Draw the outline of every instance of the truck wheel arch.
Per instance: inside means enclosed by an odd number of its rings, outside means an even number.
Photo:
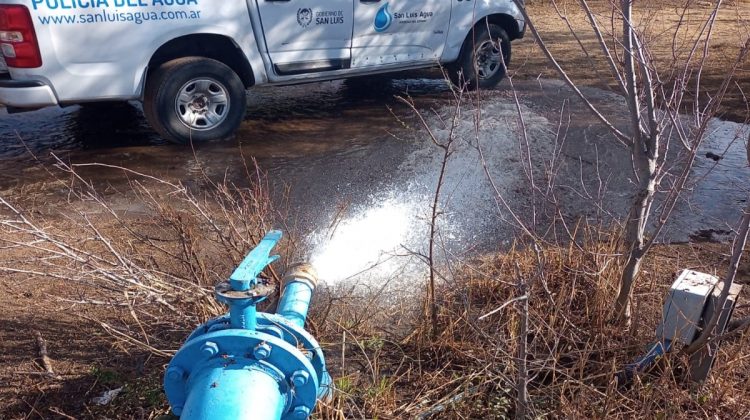
[[[457,58],[463,56],[467,40],[474,36],[478,29],[489,24],[493,24],[501,27],[506,33],[511,41],[521,38],[522,34],[519,29],[517,21],[510,15],[502,13],[497,13],[484,16],[479,19],[468,32],[465,37]]]
[[[229,36],[214,34],[190,34],[171,39],[159,47],[153,54],[148,64],[148,73],[152,72],[164,63],[180,58],[194,56],[209,58],[223,63],[232,69],[240,78],[247,89],[255,84],[255,76],[250,63],[240,47]]]
[[[465,49],[467,44],[483,26],[490,24],[497,25],[505,31],[511,41],[518,39],[523,37],[523,27],[519,28],[519,22],[513,17],[512,10],[507,12],[499,11],[497,13],[479,14],[471,20],[465,23],[460,32],[454,33],[453,28],[449,34],[448,47],[443,56],[442,62],[447,65],[452,65],[465,54]],[[471,24],[472,20],[475,23]]]
[[[469,35],[480,25],[493,24],[497,25],[504,29],[511,41],[515,40],[522,37],[522,34],[519,28],[518,21],[510,15],[502,13],[488,15],[479,19],[472,29]]]

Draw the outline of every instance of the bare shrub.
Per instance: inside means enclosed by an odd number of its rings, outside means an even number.
[[[114,325],[100,319],[92,319],[126,346],[140,347],[159,355],[172,353],[190,328],[224,311],[213,297],[213,286],[225,277],[262,236],[276,217],[271,207],[263,175],[257,169],[249,173],[250,187],[240,187],[227,181],[216,183],[204,178],[202,187],[194,189],[122,168],[122,174],[130,179],[126,202],[108,198],[82,172],[96,170],[104,165],[94,164],[73,166],[58,160],[56,172],[59,184],[69,190],[69,204],[58,213],[47,214],[22,207],[11,199],[0,197],[0,243],[4,254],[0,272],[25,276],[28,283],[51,281],[62,286],[63,293],[54,298],[80,306],[105,305],[123,313],[125,322]],[[177,334],[164,334],[176,330]]]

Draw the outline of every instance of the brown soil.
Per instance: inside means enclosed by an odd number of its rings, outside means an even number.
[[[73,286],[66,281],[19,274],[0,278],[4,291],[0,298],[0,393],[0,418],[152,418],[168,416],[168,406],[161,390],[161,378],[167,358],[152,354],[107,333],[98,322],[103,322],[120,327],[138,337],[137,327],[126,308],[76,303],[84,299],[107,299],[99,290]],[[365,314],[360,307],[348,314],[346,298],[339,300],[339,306],[331,311],[325,302],[317,304],[312,313],[312,325],[327,351],[332,373],[339,387],[343,387],[341,377],[362,387],[358,392],[351,391],[348,398],[339,397],[333,407],[323,408],[322,418],[335,418],[343,412],[349,417],[357,417],[356,410],[383,418],[398,418],[397,406],[414,400],[426,381],[449,380],[442,375],[456,375],[447,366],[471,362],[455,360],[462,351],[450,346],[475,345],[460,341],[461,334],[451,335],[455,342],[439,340],[434,349],[413,349],[408,343],[398,351],[425,353],[423,357],[441,359],[441,366],[421,367],[436,376],[402,378],[380,391],[365,372],[369,362],[358,353],[359,348],[350,342],[345,367],[338,363],[341,345],[341,333],[337,326],[352,321],[352,334],[358,334],[371,358],[378,364],[381,372],[399,371],[399,361],[405,354],[393,354],[394,349],[383,350],[379,348],[394,338],[387,333],[373,330],[370,321],[354,321]],[[612,334],[610,345],[621,345],[627,351],[617,356],[622,364],[634,356],[652,340],[666,289],[680,269],[689,268],[710,272],[727,265],[728,245],[704,243],[657,247],[644,266],[644,280],[636,294],[638,316],[634,331],[630,335]],[[741,355],[747,344],[747,337],[724,344],[718,364],[725,372],[716,379],[733,385],[745,372]],[[459,418],[460,412],[491,417],[495,411],[482,399],[478,407],[467,407],[468,401],[448,407],[445,418]],[[35,337],[37,330],[46,341],[56,378],[45,377]],[[714,413],[727,413],[730,408],[750,413],[742,398],[732,404],[728,395],[719,398],[708,410]],[[123,387],[122,393],[109,406],[99,406],[91,400],[109,390]],[[171,336],[158,344],[167,348],[176,348],[190,327],[182,324]],[[508,269],[491,258],[477,266],[497,275]],[[484,312],[498,305],[489,294],[477,308]],[[750,285],[750,265],[743,264],[739,281]],[[159,328],[176,328],[166,323],[145,329],[153,337],[160,334]],[[461,301],[447,300],[444,304],[446,312]],[[575,406],[562,405],[569,415],[575,415]],[[738,310],[738,316],[748,316],[748,308]],[[472,286],[471,273],[466,276],[467,288]],[[450,355],[438,356],[447,350]]]
[[[557,0],[559,14],[549,1],[531,2],[529,13],[542,37],[558,61],[573,80],[582,84],[610,89],[616,88],[608,66],[605,61],[586,16],[574,0]],[[700,31],[700,25],[712,12],[716,2],[692,1],[688,10],[682,10],[683,2],[671,0],[639,2],[634,3],[637,27],[649,26],[646,36],[648,48],[657,61],[664,82],[668,82],[670,70],[675,63],[681,66]],[[716,91],[722,83],[727,72],[737,61],[740,49],[750,38],[750,0],[737,0],[724,3],[717,17],[702,79],[703,93],[701,105],[705,105],[706,96]],[[750,58],[746,58],[739,66],[733,83],[718,114],[726,119],[738,122],[747,121],[750,116],[747,96],[750,91]],[[558,74],[550,65],[529,34],[523,42],[514,45],[513,65],[519,76],[526,78],[559,78]],[[600,24],[608,35],[612,33],[610,22],[611,10],[607,1],[590,2]],[[694,95],[687,94],[685,106],[688,112],[694,103]],[[572,33],[571,28],[586,49],[587,56]],[[699,44],[699,53],[705,45]]]
[[[0,301],[0,317],[3,326],[0,332],[0,418],[14,419],[19,418],[53,419],[72,418],[152,418],[155,414],[166,413],[159,375],[152,374],[162,369],[163,360],[155,359],[147,353],[124,349],[92,319],[120,323],[117,311],[104,306],[91,307],[73,303],[90,294],[85,290],[78,290],[61,281],[48,281],[23,275],[6,277],[0,282],[5,290]],[[51,378],[45,375],[35,335],[37,330],[46,343],[53,371],[59,377]],[[104,391],[125,387],[112,406],[102,407],[92,402],[93,398],[100,396]],[[31,283],[34,287],[21,287]]]

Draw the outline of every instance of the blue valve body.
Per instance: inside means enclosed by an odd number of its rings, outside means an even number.
[[[229,314],[211,320],[196,329],[171,361],[165,375],[164,388],[175,415],[188,419],[234,420],[239,419],[303,419],[313,412],[318,399],[328,397],[331,379],[326,369],[324,356],[319,344],[304,328],[314,286],[308,279],[287,279],[276,314],[258,313],[255,305],[267,298],[275,289],[258,277],[267,265],[279,258],[269,254],[283,235],[278,230],[267,234],[255,249],[250,252],[227,281],[216,287],[216,298],[229,306]]]

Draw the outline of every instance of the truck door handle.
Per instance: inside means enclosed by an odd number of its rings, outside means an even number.
[[[361,3],[378,3],[382,0],[360,0]]]

